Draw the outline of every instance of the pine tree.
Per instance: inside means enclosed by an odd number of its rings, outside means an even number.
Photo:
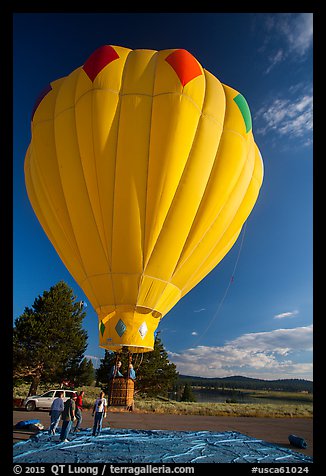
[[[184,387],[183,393],[181,399],[181,401],[188,402],[195,402],[197,401],[195,396],[193,393],[191,385],[188,383],[186,383]]]
[[[103,359],[101,359],[100,364],[100,365],[96,371],[96,386],[101,386],[105,385],[108,386],[110,368],[114,365],[115,357],[116,354],[110,351],[106,350],[105,349],[105,354]]]
[[[154,351],[145,353],[140,367],[138,371],[139,378],[137,380],[137,384],[140,392],[149,396],[155,396],[159,395],[164,396],[168,396],[168,391],[172,389],[178,377],[175,364],[169,362],[168,355],[159,337],[156,336],[154,344]]]
[[[84,358],[80,363],[75,372],[71,377],[69,376],[67,377],[74,381],[76,386],[78,387],[91,385],[94,383],[95,377],[95,370],[92,362],[90,359]]]
[[[50,381],[59,381],[68,374],[72,369],[80,364],[87,346],[87,333],[82,328],[82,321],[86,314],[77,302],[72,290],[64,281],[60,281],[35,299],[31,308],[26,307],[22,315],[16,319],[13,334],[13,361],[14,377],[28,377],[32,379],[29,395],[34,394],[41,380]]]

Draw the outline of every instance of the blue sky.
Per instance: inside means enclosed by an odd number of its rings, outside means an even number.
[[[193,54],[203,66],[220,80],[243,94],[250,106],[253,122],[253,132],[264,161],[264,182],[257,202],[236,244],[218,266],[165,316],[159,326],[160,336],[171,360],[182,374],[212,377],[239,375],[258,378],[306,378],[312,380],[312,346],[313,282],[312,249],[313,156],[312,143],[313,15],[309,13],[119,13],[16,13],[13,20],[14,108],[13,218],[14,222],[13,309],[15,319],[43,292],[62,279],[72,287],[78,299],[88,300],[64,266],[40,226],[28,200],[24,182],[23,164],[30,137],[30,117],[36,98],[48,83],[67,74],[84,63],[95,49],[105,44],[151,49],[184,48]],[[89,336],[87,356],[97,359],[104,357],[104,350],[98,347],[97,315],[89,304],[84,324]]]

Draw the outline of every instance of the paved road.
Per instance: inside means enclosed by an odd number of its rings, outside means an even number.
[[[299,451],[309,456],[313,456],[313,420],[309,418],[266,418],[244,417],[231,417],[184,415],[178,415],[147,413],[116,411],[110,410],[103,427],[110,426],[111,428],[128,429],[151,429],[181,431],[193,431],[206,430],[218,432],[229,431],[236,431],[249,436]],[[39,419],[46,429],[49,426],[50,418],[47,411],[28,412],[24,410],[15,410],[13,413],[13,425],[22,420]],[[307,450],[299,450],[289,445],[288,438],[289,434],[294,434],[305,439],[308,445]],[[14,427],[13,432],[13,443],[28,438],[34,433],[28,431],[16,430]],[[84,410],[82,428],[88,428],[93,426],[93,420],[90,410]]]

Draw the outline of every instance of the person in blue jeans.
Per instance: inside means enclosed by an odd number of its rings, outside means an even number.
[[[77,396],[76,403],[76,407],[75,414],[77,421],[74,431],[75,432],[76,432],[80,431],[80,427],[82,420],[82,413],[83,401],[84,391],[80,391],[79,395]]]
[[[56,429],[59,423],[61,415],[64,409],[64,403],[63,398],[64,392],[60,391],[56,393],[58,395],[52,403],[50,411],[51,421],[49,429],[49,434],[51,435],[55,435]]]
[[[94,404],[92,415],[94,418],[94,424],[92,434],[92,436],[96,436],[100,434],[102,429],[103,418],[106,417],[107,405],[107,401],[105,397],[104,399],[104,393],[105,392],[101,391],[99,396],[96,400]]]
[[[63,421],[60,436],[60,441],[63,442],[69,442],[68,437],[72,424],[75,419],[75,413],[76,407],[75,402],[77,398],[77,394],[75,393],[66,401],[64,405],[64,409],[62,415],[62,419]]]

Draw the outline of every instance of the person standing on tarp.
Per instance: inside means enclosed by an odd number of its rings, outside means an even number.
[[[71,428],[72,424],[75,419],[75,411],[76,407],[75,402],[77,398],[77,394],[75,393],[71,395],[71,397],[65,402],[64,407],[64,409],[62,415],[62,420],[63,420],[61,432],[60,437],[60,441],[65,442],[70,442],[67,438]]]
[[[60,391],[56,393],[59,395],[54,400],[52,403],[51,408],[49,413],[51,417],[51,421],[49,429],[49,434],[51,435],[55,435],[56,429],[59,423],[61,415],[64,409],[64,403],[63,398],[64,392]]]
[[[84,391],[80,391],[79,395],[77,396],[76,403],[76,409],[75,414],[77,421],[74,431],[75,432],[76,432],[80,431],[80,427],[82,420],[82,411],[83,401]]]
[[[106,417],[107,407],[107,401],[105,397],[104,399],[104,393],[105,392],[101,391],[99,396],[96,400],[94,404],[92,415],[94,418],[94,424],[92,434],[92,436],[97,436],[101,433],[102,429],[103,418]]]

